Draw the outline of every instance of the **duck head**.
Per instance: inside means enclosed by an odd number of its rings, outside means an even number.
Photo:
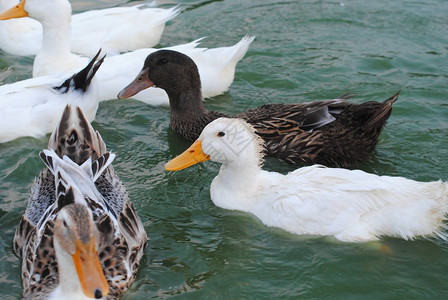
[[[49,19],[56,13],[58,18],[63,16],[69,19],[71,18],[71,7],[70,3],[66,0],[22,0],[22,1],[8,10],[0,14],[0,20],[5,20],[15,18],[20,18],[28,16],[37,20],[41,22],[44,22]]]
[[[165,169],[169,171],[177,171],[207,160],[211,160],[229,166],[235,166],[239,168],[259,168],[263,162],[263,141],[255,132],[252,126],[240,119],[230,118],[218,118],[206,126],[197,140],[184,152],[166,164]]]
[[[91,212],[86,206],[79,204],[71,204],[63,207],[56,218],[54,229],[54,244],[59,267],[60,285],[61,289],[67,288],[73,290],[80,286],[82,291],[87,297],[99,299],[105,296],[109,293],[109,287],[98,258],[94,234],[96,234]],[[65,274],[73,274],[69,270],[75,269],[78,278]]]
[[[195,63],[191,58],[184,54],[176,51],[168,50],[159,50],[149,55],[145,60],[143,68],[134,80],[118,94],[118,99],[128,98],[147,88],[154,86],[165,90],[171,99],[179,97],[180,94],[187,91],[199,91],[201,94],[201,84],[199,72]]]

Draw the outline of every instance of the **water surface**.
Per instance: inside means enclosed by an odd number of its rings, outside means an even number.
[[[150,239],[149,247],[141,263],[137,279],[122,299],[170,298],[203,299],[209,298],[246,299],[278,298],[337,299],[447,298],[448,255],[446,243],[421,239],[414,241],[386,238],[379,242],[363,244],[342,243],[326,237],[314,238],[297,236],[264,226],[252,216],[215,207],[209,197],[209,185],[219,168],[218,164],[207,162],[180,172],[168,173],[163,170],[164,164],[190,144],[179,139],[169,129],[169,108],[152,107],[133,100],[112,100],[101,103],[93,126],[100,131],[109,149],[117,154],[114,166],[126,186],[144,224]],[[234,82],[227,93],[207,100],[206,107],[231,114],[269,102],[290,103],[333,98],[350,91],[358,95],[351,100],[358,103],[371,100],[382,101],[398,91],[402,91],[380,140],[372,161],[358,166],[363,170],[383,175],[403,176],[417,180],[428,181],[448,178],[448,101],[447,97],[448,51],[448,2],[442,0],[418,1],[320,1],[227,0],[223,1],[158,1],[163,8],[179,2],[185,10],[167,25],[159,47],[183,43],[205,36],[202,47],[231,46],[247,34],[257,35],[245,58],[238,64]],[[47,145],[48,136],[40,139],[22,138],[0,145],[0,293],[3,299],[16,299],[21,295],[20,260],[13,254],[12,243],[15,228],[26,207],[30,186],[43,166],[37,154]],[[3,84],[30,77],[33,59],[0,53],[0,77]],[[75,13],[90,9],[142,3],[111,0],[93,1],[72,1]],[[287,172],[294,169],[279,160],[267,159],[266,169]]]

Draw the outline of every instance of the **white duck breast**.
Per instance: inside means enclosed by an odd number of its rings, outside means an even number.
[[[59,120],[59,117],[67,104],[73,104],[81,107],[84,111],[88,121],[92,121],[96,114],[98,107],[98,82],[94,77],[96,72],[103,62],[104,57],[95,63],[99,52],[84,69],[67,79],[62,76],[51,76],[39,77],[0,86],[0,143],[9,141],[22,136],[40,137],[52,131]]]
[[[71,53],[70,42],[70,26],[71,8],[68,0],[25,0],[23,9],[9,11],[0,15],[0,20],[21,17],[27,14],[42,23],[43,29],[43,36],[42,47],[36,56],[33,67],[33,77],[60,74],[70,74],[79,69],[87,63],[88,58]],[[213,49],[197,48],[199,40],[187,44],[166,48],[181,52],[192,57],[198,66],[202,81],[202,91],[205,96],[210,97],[223,93],[228,89],[234,78],[235,65],[246,53],[254,37],[244,37],[240,42],[233,46]],[[96,75],[100,86],[99,95],[100,101],[114,99],[121,89],[125,87],[138,73],[144,62],[145,57],[159,49],[146,48],[106,58],[102,68]],[[133,98],[152,105],[168,105],[169,101],[165,91],[153,89],[136,94]]]
[[[239,119],[220,118],[207,125],[196,142],[182,154],[168,163],[165,169],[175,171],[208,159],[222,163],[219,173],[214,179],[210,188],[211,198],[215,205],[226,209],[239,210],[252,213],[268,226],[277,227],[296,234],[325,235],[333,236],[342,241],[361,242],[375,240],[382,236],[399,237],[405,239],[437,236],[447,240],[446,228],[444,224],[448,210],[448,184],[442,181],[430,182],[420,182],[400,177],[379,176],[358,170],[349,170],[338,168],[328,168],[318,165],[300,168],[286,175],[261,170],[263,144],[250,125]]]
[[[110,55],[158,45],[166,22],[174,18],[180,11],[178,6],[168,9],[152,8],[153,1],[148,3],[127,7],[119,7],[88,11],[72,15],[70,43],[72,52],[91,57],[100,49]],[[37,55],[42,43],[42,25],[35,20],[27,18],[0,22],[0,37],[2,41],[0,47],[3,51],[15,55]],[[0,0],[0,11],[4,11],[17,4],[19,0]]]

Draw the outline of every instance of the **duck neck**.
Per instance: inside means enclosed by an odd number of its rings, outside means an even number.
[[[43,33],[41,49],[36,56],[36,60],[41,56],[50,56],[54,59],[63,56],[69,56],[71,53],[70,39],[71,31],[71,14],[72,12],[70,3],[67,1],[60,1],[57,8],[57,12],[50,17],[43,16],[35,18],[42,24]]]
[[[258,187],[258,181],[261,169],[257,162],[245,162],[244,164],[238,163],[228,163],[222,165],[218,174],[213,180],[210,191],[212,201],[218,206],[223,208],[235,210],[250,211],[255,199],[253,196]]]
[[[58,263],[59,279],[59,284],[54,293],[54,299],[57,299],[57,295],[79,295],[81,299],[85,296],[82,290],[81,285],[73,260],[72,256],[64,251],[59,244],[55,238],[54,243],[56,258]]]
[[[187,90],[181,90],[181,92],[171,91],[167,91],[169,97],[171,113],[177,116],[181,117],[182,115],[190,117],[207,113],[208,111],[203,104],[201,89],[189,89]]]
[[[170,127],[173,131],[184,139],[193,141],[198,138],[202,130],[209,122],[213,120],[213,117],[207,109],[203,106],[201,92],[191,90],[187,90],[177,95],[169,94],[170,100]]]

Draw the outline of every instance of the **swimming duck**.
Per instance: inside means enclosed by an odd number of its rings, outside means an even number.
[[[150,2],[129,7],[118,7],[87,11],[82,13],[72,15],[70,43],[72,52],[90,57],[94,56],[99,48],[109,55],[157,45],[160,40],[166,22],[178,15],[180,11],[178,6],[167,9],[153,8]],[[28,18],[0,22],[0,47],[3,51],[15,55],[37,55],[42,43],[42,25],[35,20]],[[18,4],[18,0],[0,0],[0,13]],[[52,10],[51,14],[58,14],[57,10]],[[25,1],[20,2],[21,7],[25,5]]]
[[[98,107],[98,89],[97,82],[94,76],[104,60],[104,57],[96,61],[101,52],[98,52],[96,56],[89,62],[85,68],[67,79],[65,76],[53,76],[39,77],[0,86],[0,143],[9,141],[22,136],[40,137],[51,132],[59,121],[59,117],[66,105],[70,103],[81,107],[85,113],[88,121],[92,121],[96,114]]]
[[[60,74],[71,74],[85,65],[89,61],[87,57],[77,55],[71,52],[70,41],[70,18],[71,14],[70,3],[66,0],[27,0],[18,10],[13,10],[0,14],[0,20],[22,17],[26,14],[42,23],[43,29],[43,36],[42,47],[35,57],[33,68],[33,77]],[[225,92],[233,81],[236,63],[243,58],[253,38],[247,36],[234,46],[213,49],[197,48],[201,38],[190,43],[166,48],[184,53],[192,58],[198,65],[204,78],[203,91],[205,96],[211,97]],[[143,61],[151,53],[158,50],[151,48],[144,48],[123,54],[107,57],[97,75],[99,86],[99,97],[100,101],[114,99],[118,93],[140,69]],[[138,94],[133,98],[152,105],[168,105],[168,97],[164,91],[160,90],[149,90]],[[214,81],[206,80],[213,77]]]
[[[111,165],[116,155],[106,151],[106,147],[99,133],[92,128],[79,107],[74,108],[67,106],[62,115],[61,121],[52,134],[48,150],[43,150],[40,155],[47,168],[41,171],[31,190],[28,206],[17,228],[14,239],[14,250],[22,260],[22,280],[24,299],[115,299],[128,288],[135,278],[139,262],[144,252],[147,242],[146,233],[122,183]]]
[[[241,119],[218,118],[206,126],[200,136],[189,149],[166,164],[166,169],[170,171],[179,170],[209,159],[222,164],[218,174],[213,180],[210,187],[210,196],[214,204],[225,209],[238,210],[251,213],[260,219],[266,226],[277,227],[295,234],[301,234],[333,236],[340,241],[353,242],[365,242],[375,240],[382,236],[400,237],[407,240],[419,237],[430,237],[437,236],[446,240],[448,237],[444,223],[448,209],[448,183],[440,181],[430,182],[420,182],[400,177],[379,176],[358,170],[350,170],[339,168],[328,168],[321,165],[314,165],[300,168],[286,175],[261,169],[263,158],[263,141],[255,132],[257,130]]]
[[[397,100],[399,92],[388,99],[381,103],[371,101],[361,104],[353,104],[345,101],[348,95],[344,95],[334,100],[295,104],[268,104],[240,113],[236,117],[244,119],[255,127],[257,134],[264,138],[267,155],[277,157],[291,163],[318,163],[333,166],[345,166],[368,160],[375,148],[379,136],[391,112],[392,104]],[[125,98],[130,97],[143,89],[154,86],[164,89],[169,96],[171,115],[170,128],[182,138],[193,141],[197,139],[204,127],[213,120],[227,115],[219,112],[209,111],[202,104],[201,82],[197,68],[193,60],[181,53],[169,50],[159,50],[146,58],[143,68],[134,81],[119,93],[118,98]]]

